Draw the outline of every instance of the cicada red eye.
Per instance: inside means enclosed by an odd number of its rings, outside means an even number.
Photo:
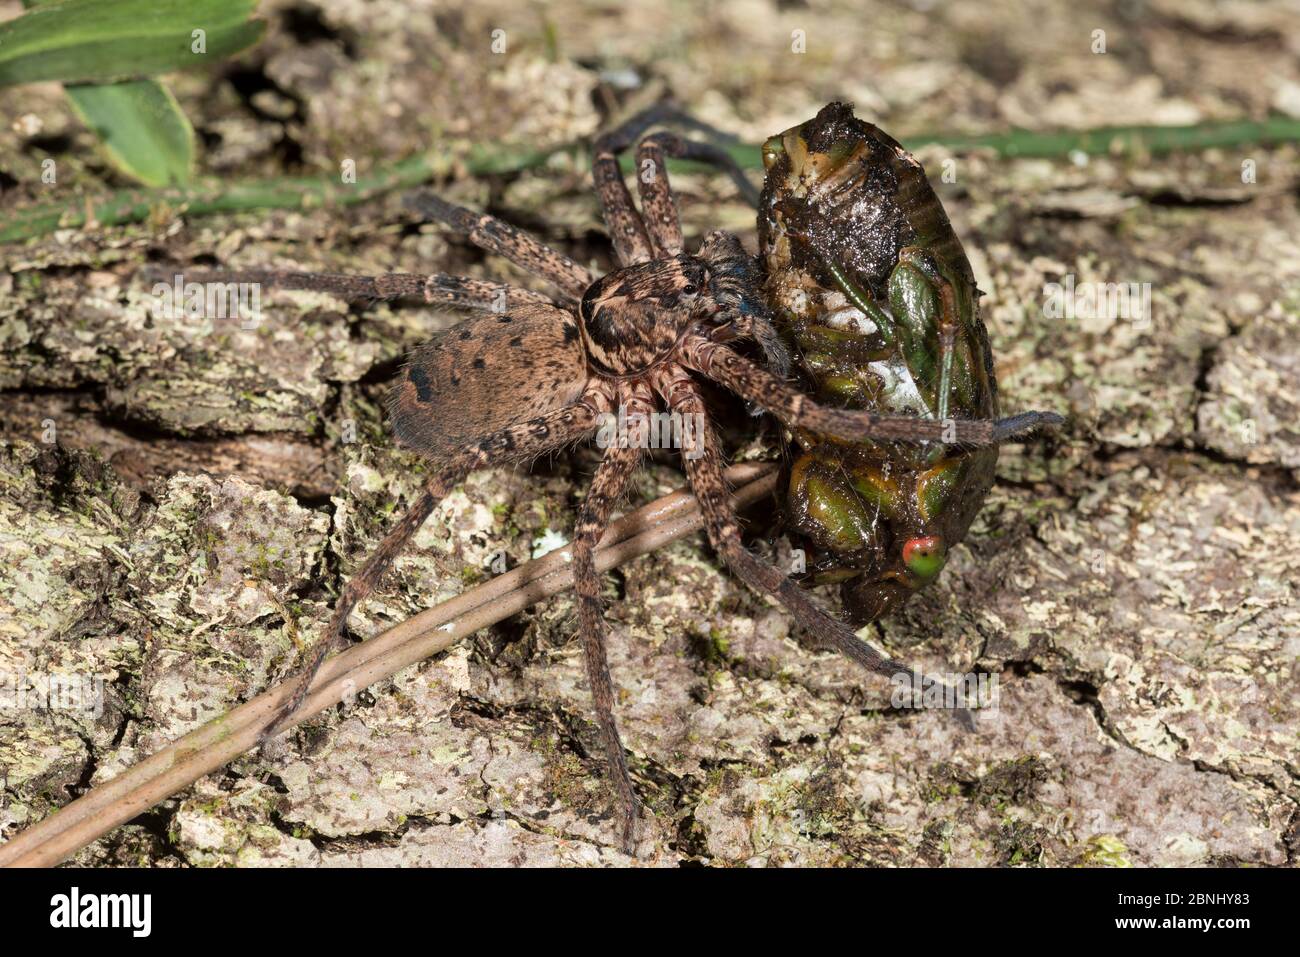
[[[908,539],[902,549],[903,562],[911,572],[920,578],[928,580],[938,574],[946,560],[946,548],[941,536],[931,535]]]

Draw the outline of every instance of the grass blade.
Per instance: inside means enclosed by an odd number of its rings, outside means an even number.
[[[266,22],[247,20],[256,7],[256,0],[60,0],[35,6],[21,16],[0,25],[0,86],[41,81],[59,81],[71,83],[108,82],[201,67],[218,61],[257,42],[265,32]]]
[[[110,163],[123,174],[147,186],[160,187],[186,184],[190,181],[194,163],[194,131],[171,92],[157,80],[138,80],[106,85],[74,85],[66,87],[66,92],[78,116],[101,140],[102,150]]]

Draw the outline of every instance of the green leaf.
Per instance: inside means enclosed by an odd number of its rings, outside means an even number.
[[[21,16],[0,25],[0,86],[39,81],[79,83],[128,79],[206,66],[256,43],[265,31],[266,22],[248,20],[258,0],[58,0],[35,7]],[[202,52],[196,52],[196,31],[201,31]]]
[[[188,183],[192,174],[194,158],[194,135],[192,127],[171,92],[156,80],[140,80],[108,85],[66,86],[66,92],[75,110],[87,127],[99,136],[105,156],[114,167],[127,176],[148,186],[161,187]]]

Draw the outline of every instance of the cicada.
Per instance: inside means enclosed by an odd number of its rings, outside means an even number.
[[[762,149],[766,173],[759,214],[760,259],[765,267],[765,296],[809,389],[825,404],[938,419],[995,419],[1000,413],[989,338],[979,315],[980,296],[967,255],[921,165],[888,134],[855,116],[848,105],[831,102],[811,120],[768,139]],[[816,583],[840,583],[846,612],[857,625],[882,616],[937,578],[953,546],[963,539],[993,484],[998,447],[970,449],[948,444],[849,442],[805,431],[793,432],[786,504],[788,532],[805,549],[807,577]]]

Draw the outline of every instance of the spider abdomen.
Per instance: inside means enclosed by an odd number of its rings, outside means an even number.
[[[502,429],[574,402],[590,377],[575,318],[559,308],[529,304],[502,314],[486,314],[467,319],[414,349],[389,396],[389,411],[395,436],[403,444],[438,462]]]

